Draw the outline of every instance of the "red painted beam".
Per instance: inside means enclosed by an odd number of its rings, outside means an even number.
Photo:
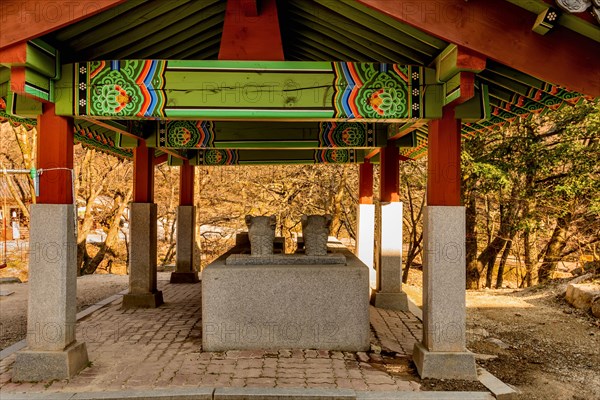
[[[373,204],[373,165],[367,159],[365,162],[359,165],[359,204]]]
[[[461,120],[455,118],[454,107],[444,107],[442,119],[430,121],[428,128],[428,165],[427,188],[427,205],[434,206],[461,206],[460,156],[461,148]]]
[[[373,150],[365,156],[365,161],[368,161],[375,156],[380,153],[380,149],[378,148]]]
[[[474,77],[475,75],[473,72],[463,71],[460,74],[460,96],[448,104],[447,106],[453,107],[457,105],[461,104],[473,98],[475,91],[475,81]]]
[[[219,60],[251,60],[274,61],[284,61],[284,56],[278,17],[276,0],[264,0],[260,2],[261,7],[257,16],[247,15],[248,7],[245,0],[227,0],[225,19],[221,41],[219,56]]]
[[[399,202],[399,150],[392,142],[385,147],[381,149],[380,156],[380,168],[381,172],[380,183],[380,202]]]
[[[26,51],[27,45],[25,41],[20,43],[14,44],[0,49],[0,63],[13,64],[24,64],[26,61]]]
[[[162,154],[161,156],[155,157],[153,161],[155,166],[156,166],[168,161],[168,154]]]
[[[39,182],[39,195],[36,203],[43,204],[73,204],[73,180],[72,176],[73,164],[74,129],[72,119],[55,115],[55,107],[53,103],[43,104],[43,112],[38,118],[37,163],[38,170],[42,170]]]
[[[558,27],[549,35],[540,35],[530,30],[535,16],[526,10],[503,0],[469,1],[459,0],[425,0],[421,1],[407,0],[357,0],[367,6],[417,28],[424,32],[471,50],[542,80],[593,96],[600,96],[600,44],[588,38],[563,27]]]
[[[148,148],[144,140],[140,140],[138,146],[132,150],[134,155],[133,162],[134,167],[133,176],[134,183],[133,202],[144,203],[154,203],[154,148]]]
[[[63,1],[59,0],[46,1],[34,0],[1,0],[0,5],[0,49],[16,43],[33,39],[111,8],[126,0],[80,0],[76,1],[68,0]]]
[[[186,160],[182,166],[180,166],[180,194],[179,192],[180,200],[180,206],[190,206],[194,205],[194,166],[190,165],[189,161]]]

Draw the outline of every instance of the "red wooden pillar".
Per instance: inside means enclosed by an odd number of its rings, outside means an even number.
[[[133,150],[134,156],[133,162],[134,166],[133,176],[134,182],[133,202],[138,203],[154,203],[154,148],[148,148],[143,140],[140,140],[138,146]]]
[[[194,205],[194,166],[190,165],[189,161],[185,160],[183,165],[180,168],[180,206],[190,206]]]
[[[373,204],[373,165],[367,160],[359,166],[359,204]]]
[[[399,150],[392,142],[380,150],[380,167],[381,171],[380,194],[380,198],[381,202],[399,202]]]
[[[51,103],[43,104],[43,114],[38,117],[37,162],[37,168],[42,171],[39,182],[39,195],[37,199],[37,204],[73,204],[73,194],[72,190],[73,184],[72,174],[73,166],[73,150],[74,140],[73,119],[55,115],[55,105]]]
[[[456,119],[454,109],[450,107],[444,107],[442,118],[429,122],[428,141],[428,168],[427,191],[427,206],[461,206],[461,181],[460,162],[461,140],[461,119]]]

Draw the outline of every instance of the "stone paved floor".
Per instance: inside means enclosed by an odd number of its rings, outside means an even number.
[[[420,386],[418,377],[410,365],[409,355],[417,338],[421,337],[421,322],[411,314],[371,308],[372,352],[356,353],[314,350],[201,352],[201,284],[187,284],[173,285],[159,280],[159,288],[163,290],[165,304],[158,309],[122,311],[120,299],[82,319],[77,325],[77,338],[86,343],[92,365],[70,380],[20,384],[11,382],[11,367],[15,358],[14,354],[0,361],[0,389],[3,393],[22,392],[61,392],[106,391],[179,387],[275,387],[330,388],[384,391],[418,391]]]

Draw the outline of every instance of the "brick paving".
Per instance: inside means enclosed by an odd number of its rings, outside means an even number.
[[[411,365],[409,356],[417,339],[421,337],[422,328],[419,320],[411,314],[374,308],[370,309],[372,351],[364,353],[312,350],[201,352],[201,284],[183,284],[173,285],[159,280],[159,287],[163,292],[165,304],[157,309],[121,310],[121,300],[117,300],[83,319],[77,323],[77,339],[86,343],[92,365],[70,380],[21,384],[11,382],[11,368],[15,358],[14,354],[0,361],[0,389],[3,393],[36,392],[70,392],[132,390],[185,387],[329,388],[380,391],[416,391],[420,389],[419,379]]]

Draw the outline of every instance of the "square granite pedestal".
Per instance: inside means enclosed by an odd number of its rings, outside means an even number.
[[[366,351],[369,347],[369,271],[367,266],[341,245],[330,251],[329,259],[320,264],[283,264],[301,256],[285,257],[286,261],[279,262],[276,256],[272,256],[273,263],[260,265],[245,265],[231,262],[237,254],[243,253],[243,248],[237,246],[203,269],[202,290],[202,311],[203,351],[221,351],[237,349],[317,349],[347,351]],[[332,263],[332,260],[341,258],[343,263]],[[225,262],[232,256],[229,263]]]

